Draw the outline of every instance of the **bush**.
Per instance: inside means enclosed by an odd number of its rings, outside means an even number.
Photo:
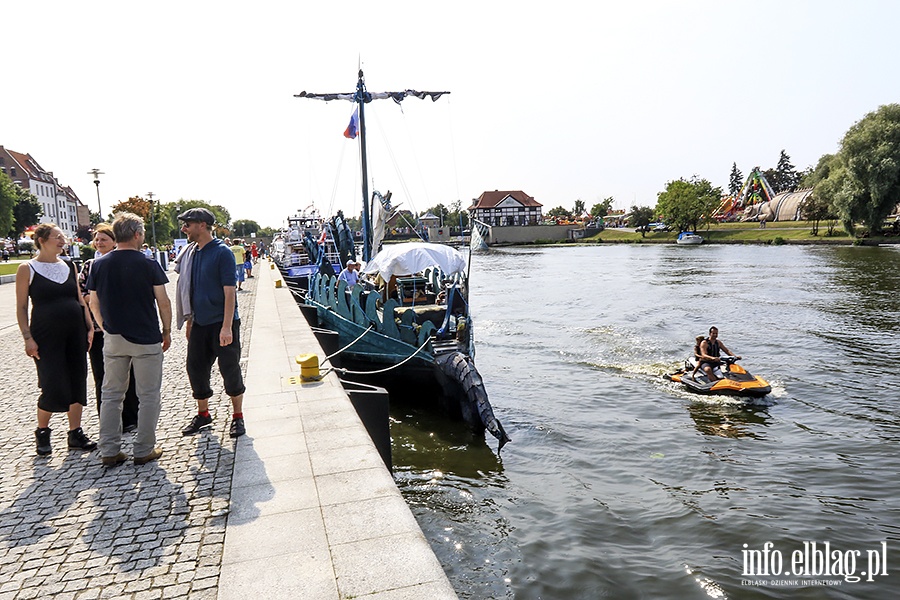
[[[786,243],[784,238],[780,236],[776,236],[772,241],[773,245],[783,245]]]

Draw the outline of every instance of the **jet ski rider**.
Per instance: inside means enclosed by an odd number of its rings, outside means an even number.
[[[735,356],[718,338],[718,331],[717,327],[713,326],[709,330],[709,337],[704,340],[700,345],[700,367],[704,372],[710,382],[717,381],[721,379],[715,375],[714,371],[715,367],[721,364],[719,358],[723,352],[740,360],[741,356]]]

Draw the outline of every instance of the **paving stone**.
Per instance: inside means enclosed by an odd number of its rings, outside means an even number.
[[[176,585],[168,584],[163,590],[162,598],[183,598],[188,595],[190,588],[190,584],[184,584]]]
[[[233,461],[233,445],[227,437],[230,409],[217,369],[213,370],[212,388],[218,393],[210,402],[217,420],[211,434],[186,439],[179,431],[197,409],[184,370],[186,343],[183,332],[176,332],[164,361],[163,408],[157,434],[159,445],[167,452],[159,462],[147,467],[136,467],[130,462],[111,470],[101,467],[98,453],[67,453],[64,448],[65,417],[54,415],[51,421],[53,454],[45,460],[33,456],[34,405],[38,392],[34,363],[21,352],[21,339],[0,329],[0,355],[4,356],[4,368],[0,376],[0,407],[4,415],[0,436],[17,442],[0,446],[0,585],[0,594],[14,593],[16,600],[50,596],[80,598],[182,598],[191,594],[190,583],[179,583],[176,568],[185,568],[184,577],[193,578],[202,541],[217,548],[203,550],[203,568],[216,576],[207,576],[214,594],[223,543],[224,520],[212,514],[228,507]],[[253,303],[256,279],[249,279],[241,296],[243,339],[248,342],[254,315],[245,309]],[[88,378],[88,402],[82,423],[87,434],[96,440],[98,428],[93,382]],[[131,453],[133,436],[124,435],[122,450]],[[170,298],[174,298],[174,276],[168,287]]]

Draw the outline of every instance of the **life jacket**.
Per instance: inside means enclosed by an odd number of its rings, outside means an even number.
[[[718,357],[722,354],[721,353],[718,341],[713,342],[707,337],[706,341],[708,345],[709,356]]]

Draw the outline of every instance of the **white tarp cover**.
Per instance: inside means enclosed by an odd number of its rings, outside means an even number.
[[[363,273],[368,274],[379,273],[384,280],[388,281],[392,275],[408,275],[418,273],[432,266],[438,266],[447,275],[464,272],[466,268],[466,261],[460,252],[449,246],[441,244],[414,242],[386,245],[373,259],[366,264]]]

